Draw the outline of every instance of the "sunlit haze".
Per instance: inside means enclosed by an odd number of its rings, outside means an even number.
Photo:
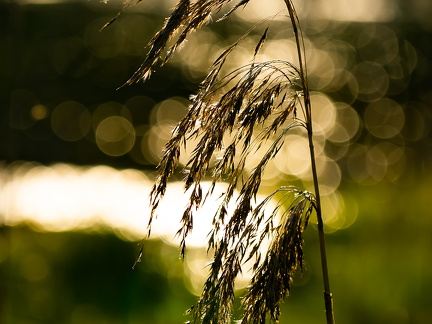
[[[30,163],[25,163],[16,168],[8,168],[9,175],[4,177],[0,191],[0,213],[4,218],[3,222],[7,225],[16,225],[26,223],[41,231],[69,231],[74,230],[97,231],[112,231],[123,239],[135,241],[143,238],[147,234],[149,217],[148,196],[153,183],[145,173],[131,169],[119,171],[106,166],[88,167],[81,167],[65,164],[59,164],[48,167]],[[183,192],[183,183],[174,182],[169,185],[166,195],[158,212],[158,217],[153,223],[152,238],[163,238],[172,243],[178,243],[175,235],[180,226],[180,219],[188,198]],[[212,217],[219,203],[218,199],[224,190],[224,183],[216,187],[213,195],[197,213],[194,222],[194,230],[187,242],[192,246],[205,246],[206,237],[211,228]],[[346,220],[343,211],[337,209],[344,205],[339,193],[324,196],[324,203],[329,211],[329,224],[337,228],[350,226],[354,219]],[[203,191],[210,184],[203,183]],[[351,213],[351,218],[356,216]],[[256,200],[262,200],[262,196]]]
[[[148,198],[152,183],[144,173],[134,170],[128,170],[118,171],[112,168],[103,166],[87,168],[63,164],[58,164],[51,167],[37,166],[28,163],[23,165],[14,171],[11,180],[4,183],[1,190],[0,213],[5,216],[4,223],[11,225],[27,223],[39,230],[50,231],[65,231],[78,230],[95,231],[112,230],[123,239],[132,240],[139,240],[146,236],[149,217]],[[155,220],[152,229],[152,238],[164,238],[171,242],[175,242],[175,235],[180,226],[180,220],[182,209],[187,204],[187,196],[183,194],[182,183],[173,183],[169,186],[165,199],[167,203],[163,204],[159,211],[159,218]],[[192,246],[203,246],[211,223],[211,210],[215,211],[216,201],[209,200],[197,214],[194,231],[187,242]],[[219,186],[216,190],[216,197],[222,192]]]

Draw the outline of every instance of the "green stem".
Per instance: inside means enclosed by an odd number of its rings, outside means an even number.
[[[284,0],[287,7],[293,28],[295,37],[299,62],[300,75],[303,91],[306,119],[306,123],[310,153],[312,174],[316,199],[316,208],[318,232],[319,236],[320,253],[324,287],[324,298],[326,314],[327,324],[334,324],[334,318],[332,295],[330,291],[330,287],[326,252],[325,243],[324,226],[322,218],[322,212],[318,178],[313,140],[313,133],[311,109],[307,78],[306,67],[303,61],[304,46],[303,41],[299,32],[300,26],[297,15],[291,0]]]

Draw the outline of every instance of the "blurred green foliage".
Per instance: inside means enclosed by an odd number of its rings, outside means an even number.
[[[178,249],[158,241],[148,241],[141,265],[133,271],[132,267],[137,250],[132,243],[122,241],[112,234],[82,233],[75,232],[59,233],[45,233],[34,231],[27,227],[7,227],[1,229],[1,303],[0,322],[5,324],[26,323],[162,323],[178,323],[181,316],[194,301],[194,296],[189,293],[183,282],[182,264],[178,257]]]

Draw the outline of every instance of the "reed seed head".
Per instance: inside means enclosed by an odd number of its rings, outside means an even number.
[[[199,301],[188,311],[192,314],[192,323],[226,324],[231,321],[236,279],[246,262],[253,260],[253,278],[242,303],[244,312],[241,323],[265,323],[267,318],[276,323],[280,314],[279,305],[290,291],[292,277],[303,268],[303,234],[312,211],[319,209],[319,202],[312,193],[289,186],[279,188],[260,202],[256,202],[266,166],[279,152],[291,130],[298,127],[306,129],[311,135],[310,105],[305,66],[302,60],[304,50],[297,16],[290,0],[285,1],[296,39],[300,64],[298,68],[289,62],[277,60],[256,63],[256,56],[266,41],[269,27],[265,29],[254,48],[251,62],[221,76],[222,68],[231,53],[260,23],[230,46],[214,61],[206,78],[202,81],[198,93],[191,97],[191,103],[186,115],[173,130],[171,138],[164,147],[163,156],[158,166],[159,174],[150,193],[151,211],[149,229],[166,190],[169,179],[177,169],[180,155],[189,139],[196,139],[196,144],[188,161],[183,167],[184,179],[184,190],[189,193],[189,200],[181,219],[181,227],[177,234],[181,239],[181,256],[185,253],[187,236],[193,229],[194,213],[212,193],[216,183],[222,181],[227,183],[227,189],[220,199],[220,206],[213,216],[213,227],[208,237],[208,252],[213,251],[213,261],[209,266],[210,272]],[[180,0],[162,26],[149,43],[149,51],[143,63],[127,83],[147,80],[157,62],[166,63],[191,32],[197,30],[215,13],[227,6],[232,0]],[[236,10],[247,5],[250,0],[241,0],[218,20],[225,19]],[[201,182],[208,179],[213,183],[207,193],[203,193]],[[267,252],[261,253],[265,241],[272,241]],[[228,204],[235,199],[235,209],[229,214]],[[246,168],[247,161],[254,161],[253,169]],[[269,211],[269,201],[276,201],[275,207]],[[258,157],[256,152],[265,147],[264,153]],[[125,3],[125,8],[135,1],[130,0]]]

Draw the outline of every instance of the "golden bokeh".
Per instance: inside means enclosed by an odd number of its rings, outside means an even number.
[[[95,133],[96,138],[96,142],[99,148],[106,154],[112,156],[120,156],[125,154],[131,150],[135,142],[135,132],[134,128],[130,122],[126,119],[122,117],[116,116],[112,116],[103,120],[98,126]]]

